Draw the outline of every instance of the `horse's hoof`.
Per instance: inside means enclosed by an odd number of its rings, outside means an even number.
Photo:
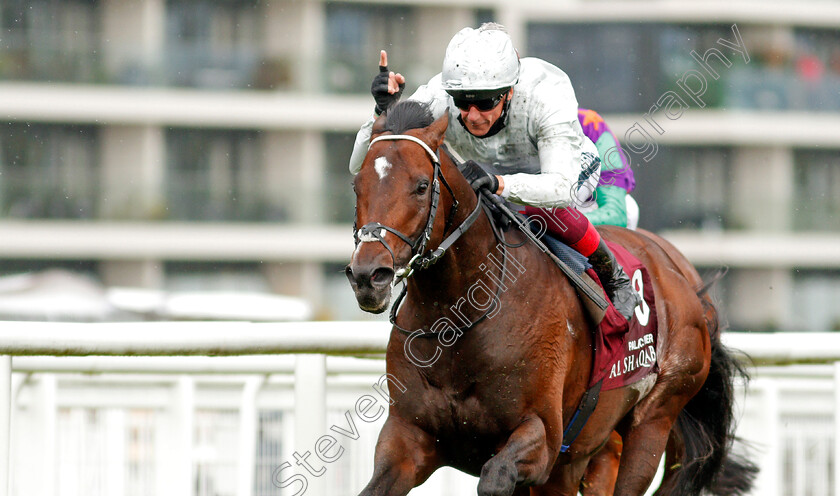
[[[494,468],[488,468],[486,464],[481,474],[477,490],[478,496],[511,496],[515,490],[516,482],[516,469],[503,465]]]

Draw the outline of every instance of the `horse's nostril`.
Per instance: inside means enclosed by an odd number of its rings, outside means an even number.
[[[373,285],[382,286],[390,284],[394,276],[394,270],[390,268],[384,267],[380,267],[374,271],[371,277],[371,282]]]
[[[350,265],[347,265],[344,270],[345,272],[345,274],[348,279],[352,279],[353,277],[353,273],[352,269]]]

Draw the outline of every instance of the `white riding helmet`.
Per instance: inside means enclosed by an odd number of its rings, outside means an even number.
[[[494,23],[485,23],[478,29],[464,28],[454,36],[447,47],[443,63],[442,78],[443,89],[449,92],[497,90],[514,86],[518,82],[520,67],[519,57],[508,34],[504,31],[502,26]]]

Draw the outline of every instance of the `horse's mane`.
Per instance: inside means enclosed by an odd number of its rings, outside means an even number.
[[[389,131],[395,134],[401,134],[408,130],[428,127],[434,120],[431,110],[428,104],[411,100],[407,100],[399,103],[389,109],[385,115],[385,121],[383,131]]]

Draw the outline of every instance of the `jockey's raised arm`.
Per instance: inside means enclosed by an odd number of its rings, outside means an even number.
[[[405,78],[400,74],[389,71],[386,50],[380,50],[379,72],[375,77],[371,86],[371,93],[376,103],[374,109],[373,115],[365,122],[357,135],[350,161],[350,172],[355,175],[361,167],[370,139],[372,127],[376,117],[399,100],[405,85]]]

